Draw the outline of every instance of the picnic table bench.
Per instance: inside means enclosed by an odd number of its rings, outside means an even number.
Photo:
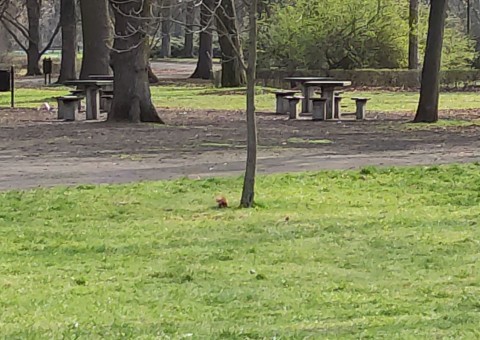
[[[312,108],[310,99],[313,95],[313,88],[304,85],[308,82],[315,81],[333,80],[333,77],[316,77],[318,76],[302,77],[293,76],[284,78],[286,81],[290,81],[292,86],[290,87],[294,87],[297,82],[301,85],[302,97],[303,97],[302,104],[302,113],[306,113],[311,112]]]
[[[335,98],[335,89],[346,87],[351,85],[351,81],[345,81],[329,79],[330,80],[323,80],[309,81],[305,82],[303,86],[307,89],[306,92],[309,92],[308,88],[321,88],[322,92],[322,97],[326,99],[325,102],[326,107],[325,110],[325,119],[332,119],[336,117]]]
[[[79,110],[79,104],[83,98],[82,96],[78,95],[66,95],[68,96],[56,97],[58,105],[58,114],[57,118],[62,119],[66,121],[74,121],[77,114]]]
[[[100,89],[106,87],[113,86],[113,80],[92,80],[75,80],[65,81],[63,85],[70,86],[74,86],[84,91],[86,96],[86,116],[87,120],[93,120],[97,119],[100,112]]]
[[[112,75],[91,75],[87,78],[94,80],[108,80],[112,81],[114,80],[114,76]]]

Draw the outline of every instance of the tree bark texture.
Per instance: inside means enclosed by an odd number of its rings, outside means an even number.
[[[62,34],[62,49],[60,73],[58,83],[68,80],[76,79],[76,65],[77,43],[76,14],[76,4],[75,0],[61,0],[60,18]]]
[[[152,68],[150,63],[148,63],[147,68],[149,83],[152,84],[157,84],[159,82],[159,78],[157,76],[154,72]]]
[[[41,55],[40,52],[40,16],[41,0],[27,0],[26,4],[27,6],[28,28],[28,35],[29,35],[27,51],[27,76],[40,75],[41,73],[39,63]]]
[[[2,24],[0,22],[0,56],[5,53],[10,52],[10,45],[8,37],[8,33],[4,28]],[[1,10],[2,10],[0,6],[0,18],[1,16]]]
[[[408,65],[409,69],[413,69],[414,70],[418,69],[419,64],[418,55],[418,30],[419,8],[419,0],[410,0],[409,19],[409,52]]]
[[[148,17],[150,16],[151,0],[132,0],[124,3],[117,2],[114,6],[115,24],[115,38],[112,53],[112,64],[114,72],[114,97],[111,109],[108,115],[108,121],[150,122],[163,123],[158,114],[151,100],[148,72],[149,46],[147,34],[148,28]]]
[[[171,55],[171,36],[170,32],[171,26],[171,13],[172,15],[171,0],[163,0],[162,5],[162,19],[161,28],[162,40],[160,54],[160,58],[169,58]]]
[[[195,10],[194,1],[188,1],[185,6],[186,16],[186,22],[184,42],[184,47],[182,52],[182,56],[186,58],[191,58],[194,56],[193,45],[193,32],[194,28]]]
[[[212,13],[214,9],[214,0],[202,0],[200,17],[201,27],[201,31],[199,40],[199,52],[197,64],[195,71],[191,76],[191,78],[200,79],[212,79],[213,63],[212,59],[213,55],[212,22],[214,17]]]
[[[423,68],[419,103],[414,122],[434,122],[438,121],[438,108],[440,84],[440,74],[441,62],[447,5],[447,0],[436,0],[431,2],[426,50]]]
[[[252,207],[254,203],[255,189],[256,166],[257,160],[257,134],[255,100],[255,87],[256,75],[257,53],[257,4],[257,0],[250,0],[249,9],[249,34],[247,78],[247,157],[245,174],[240,207],[248,208]]]
[[[243,68],[241,59],[243,58],[242,48],[238,31],[235,6],[233,0],[221,0],[221,6],[218,7],[216,13],[216,19],[217,30],[219,37],[219,41],[222,57],[221,56],[222,70],[222,87],[237,87],[245,84],[245,72]]]
[[[82,18],[83,46],[83,55],[80,76],[81,79],[88,79],[88,75],[103,75],[110,74],[109,58],[110,56],[110,48],[112,37],[111,26],[108,7],[107,0],[80,0],[80,6]]]

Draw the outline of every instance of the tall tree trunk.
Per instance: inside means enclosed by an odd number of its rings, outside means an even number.
[[[419,6],[419,0],[410,0],[409,21],[409,54],[408,65],[409,69],[413,69],[414,70],[418,69],[419,64],[418,55],[418,28]]]
[[[191,78],[200,79],[212,79],[213,64],[212,60],[213,54],[212,24],[213,17],[212,13],[214,9],[214,0],[203,0],[201,7],[200,20],[201,24],[201,28],[198,59],[196,68],[194,72],[191,76]]]
[[[27,3],[28,30],[29,40],[28,38],[27,57],[27,75],[32,76],[41,74],[39,66],[39,61],[41,56],[39,48],[40,42],[40,16],[41,0],[27,0],[26,5]]]
[[[169,58],[171,55],[171,36],[170,32],[171,26],[171,16],[172,12],[171,5],[171,0],[163,0],[162,5],[162,23],[161,25],[162,41],[160,53],[160,58]]]
[[[80,6],[82,18],[83,46],[83,54],[80,77],[82,79],[87,79],[89,75],[95,74],[100,75],[110,74],[109,58],[110,54],[110,45],[112,37],[111,26],[108,7],[107,0],[80,0]]]
[[[186,23],[184,43],[184,47],[182,52],[182,56],[186,58],[193,58],[193,32],[194,28],[195,10],[194,2],[189,0],[186,4]]]
[[[151,5],[151,0],[131,0],[127,2],[117,2],[114,6],[116,35],[112,52],[112,65],[114,72],[114,97],[111,110],[108,115],[108,121],[151,122],[163,123],[158,114],[151,100],[151,95],[149,86],[148,69],[149,50],[148,37],[143,33],[147,31],[149,23],[147,19],[150,15]]]
[[[147,68],[149,83],[152,84],[157,84],[159,81],[159,79],[155,73],[154,73],[150,63],[148,63]]]
[[[243,57],[242,49],[237,25],[236,12],[233,0],[222,0],[221,3],[216,12],[216,22],[222,56],[222,87],[237,87],[245,84],[245,72],[241,65],[241,60]]]
[[[466,0],[466,12],[467,30],[467,34],[470,35],[471,33],[472,23],[471,20],[471,11],[472,7],[471,0]]]
[[[62,49],[60,73],[58,82],[62,82],[68,80],[76,79],[76,65],[77,43],[76,14],[76,4],[75,0],[61,0],[60,18],[62,34]]]
[[[434,122],[438,121],[438,108],[440,84],[440,73],[443,42],[447,5],[447,0],[436,0],[431,2],[426,50],[422,74],[422,79],[419,104],[414,122]]]
[[[8,37],[8,33],[4,28],[2,24],[0,22],[0,56],[1,56],[5,53],[10,52],[10,46]],[[0,5],[0,18],[2,13],[1,11],[2,9]],[[1,0],[0,2],[1,4]]]
[[[249,35],[248,56],[247,79],[247,157],[246,168],[243,187],[241,201],[240,205],[245,208],[253,207],[254,202],[257,153],[257,132],[255,106],[255,87],[256,75],[257,53],[257,0],[250,0],[249,9]]]

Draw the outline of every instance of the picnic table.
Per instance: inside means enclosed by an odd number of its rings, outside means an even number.
[[[293,88],[295,83],[300,83],[301,87],[303,100],[302,101],[302,113],[306,113],[311,112],[311,104],[310,99],[313,94],[312,92],[313,88],[305,85],[305,83],[313,81],[333,80],[333,77],[315,77],[317,76],[309,77],[302,77],[292,76],[294,77],[289,77],[283,78],[287,81],[291,82]]]
[[[100,89],[103,87],[113,86],[113,80],[92,80],[72,80],[64,82],[64,85],[69,86],[75,86],[85,91],[86,97],[86,116],[87,120],[92,120],[97,118],[100,112]]]
[[[322,93],[322,97],[326,98],[326,118],[331,119],[335,117],[335,90],[339,88],[346,87],[351,85],[351,81],[344,81],[329,79],[331,80],[325,80],[307,81],[302,85],[306,88],[313,88],[317,87],[321,88]]]
[[[108,80],[112,81],[114,80],[114,76],[112,75],[91,75],[87,78],[94,80]]]
[[[103,80],[114,81],[114,76],[112,75],[89,75],[88,78],[94,80]],[[102,87],[102,92],[113,92],[113,85],[109,86],[105,86],[103,89]]]

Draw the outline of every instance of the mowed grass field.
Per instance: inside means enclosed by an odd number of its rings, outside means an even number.
[[[245,89],[241,88],[231,89],[218,89],[207,86],[170,86],[152,86],[151,90],[154,103],[158,108],[193,109],[206,110],[210,109],[221,110],[245,110]],[[371,98],[367,107],[369,111],[390,112],[414,112],[418,104],[418,92],[397,92],[379,91],[373,92],[355,91],[345,93],[342,104],[344,112],[355,112],[355,105],[351,98],[360,96]],[[37,108],[43,103],[47,102],[56,107],[56,101],[54,97],[68,94],[68,88],[58,87],[42,87],[35,89],[18,88],[16,92],[16,102],[18,107]],[[449,92],[441,94],[440,103],[440,109],[444,110],[463,109],[473,109],[480,108],[480,94],[473,92]],[[275,96],[272,89],[257,87],[257,110],[262,111],[275,111]],[[10,103],[10,93],[0,93],[0,107],[8,107]]]
[[[85,186],[0,193],[0,307],[0,332],[3,339],[182,339],[314,339],[351,338],[428,339],[453,338],[474,339],[480,337],[480,164],[407,168],[366,168],[359,171],[341,171],[263,176],[258,179],[258,206],[253,210],[236,209],[242,182],[237,178],[171,181],[111,186]],[[231,209],[215,209],[215,196],[221,194],[230,199]]]

